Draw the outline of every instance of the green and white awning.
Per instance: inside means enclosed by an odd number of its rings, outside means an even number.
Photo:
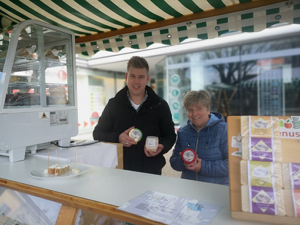
[[[231,31],[252,32],[257,32],[278,23],[295,23],[300,24],[300,0],[297,4],[289,7],[284,3],[243,11],[215,17],[190,21],[140,32],[130,33],[94,41],[77,44],[76,51],[86,55],[92,55],[102,50],[117,52],[125,47],[129,47],[137,49],[143,49],[154,43],[160,43],[170,45],[176,45],[188,38],[211,39]]]
[[[3,26],[8,26],[25,20],[32,19],[40,20],[73,31],[76,36],[76,52],[84,55],[91,56],[101,50],[117,52],[126,47],[138,49],[143,49],[154,43],[159,43],[171,45],[176,45],[188,38],[194,38],[205,39],[214,38],[231,31],[253,32],[260,31],[277,23],[287,22],[300,24],[300,0],[289,1],[279,0],[35,0],[0,0],[0,19]]]

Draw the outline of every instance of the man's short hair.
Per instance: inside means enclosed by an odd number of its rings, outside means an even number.
[[[142,57],[136,56],[134,56],[128,61],[127,66],[127,70],[128,72],[130,67],[139,68],[145,68],[147,71],[147,75],[149,72],[149,66],[147,61]]]
[[[207,91],[203,90],[198,90],[200,91],[191,91],[186,94],[184,98],[184,106],[187,110],[188,107],[196,104],[199,103],[204,106],[209,110],[210,110],[211,104],[211,99],[210,95]]]

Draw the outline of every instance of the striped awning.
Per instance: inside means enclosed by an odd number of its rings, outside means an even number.
[[[91,56],[101,50],[117,52],[126,47],[137,49],[143,49],[154,43],[160,43],[170,45],[176,45],[188,38],[210,39],[232,31],[253,32],[260,31],[277,23],[287,22],[300,24],[300,0],[205,0],[35,0],[0,0],[0,17],[3,28],[25,20],[32,19],[40,20],[73,31],[76,36],[76,52],[84,55]]]

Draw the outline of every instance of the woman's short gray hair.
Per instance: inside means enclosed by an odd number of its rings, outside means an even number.
[[[211,104],[211,98],[209,92],[208,92],[204,90],[201,90],[197,91],[191,91],[186,94],[184,98],[184,106],[186,109],[190,106],[199,103],[204,106],[209,110],[210,110]]]

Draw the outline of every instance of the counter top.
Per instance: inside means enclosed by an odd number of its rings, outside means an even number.
[[[75,197],[86,200],[90,200],[95,203],[107,204],[114,208],[122,205],[126,202],[144,193],[149,190],[198,200],[215,204],[221,205],[222,209],[212,223],[212,225],[241,224],[247,225],[258,224],[253,222],[234,220],[230,218],[229,190],[228,186],[219,185],[201,182],[182,179],[129,171],[88,165],[91,169],[90,171],[73,179],[65,180],[42,180],[31,177],[29,173],[33,170],[47,168],[47,160],[42,158],[34,157],[26,155],[25,161],[10,163],[7,157],[0,157],[0,186],[8,187],[5,181],[11,181],[19,183],[30,186],[45,189],[44,193],[36,193],[37,196],[46,198],[55,192],[65,194],[60,198],[56,197],[57,201],[63,203],[70,202],[70,206],[82,207]],[[119,210],[114,210],[116,214],[122,214]],[[57,163],[50,160],[50,165]],[[64,196],[74,197],[75,199],[65,197]],[[108,212],[109,216],[114,216]],[[16,184],[16,188],[20,191],[17,186]]]

